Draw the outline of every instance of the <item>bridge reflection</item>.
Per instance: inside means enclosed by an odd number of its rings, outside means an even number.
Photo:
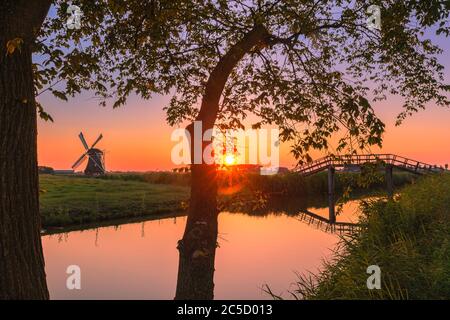
[[[387,193],[391,199],[394,193],[393,172],[394,168],[411,173],[419,175],[447,172],[447,168],[430,165],[422,162],[391,154],[350,154],[346,155],[330,155],[302,165],[293,170],[305,177],[310,176],[319,172],[328,170],[328,196],[329,220],[326,219],[330,225],[336,223],[335,202],[335,180],[336,168],[340,168],[344,171],[350,168],[361,168],[368,165],[375,165],[379,169],[384,167]],[[317,216],[313,219],[318,222],[324,223],[325,221],[319,219],[320,216]],[[347,226],[341,226],[337,229],[343,228],[347,228]],[[329,227],[333,230],[333,225]]]
[[[332,223],[329,219],[326,218],[311,212],[307,210],[303,210],[295,217],[300,221],[305,223],[310,226],[314,227],[328,233],[347,234],[356,232],[362,229],[362,225],[348,222],[336,222]]]

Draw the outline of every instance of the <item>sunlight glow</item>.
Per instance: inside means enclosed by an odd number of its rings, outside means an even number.
[[[224,160],[224,164],[228,166],[230,166],[236,164],[236,157],[232,154],[227,154],[226,156],[225,154]]]

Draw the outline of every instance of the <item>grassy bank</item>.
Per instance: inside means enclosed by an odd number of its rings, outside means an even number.
[[[180,211],[185,206],[184,202],[189,198],[189,188],[181,186],[155,184],[136,181],[127,181],[118,179],[109,180],[71,176],[63,176],[41,175],[40,180],[41,193],[40,198],[41,214],[44,227],[63,226],[85,223],[99,222],[107,220],[126,218]]]
[[[306,178],[294,173],[290,173],[279,175],[262,175],[255,173],[233,174],[232,180],[233,184],[242,184],[248,189],[269,194],[273,193],[304,198],[308,196],[315,196],[328,193],[328,182],[327,172],[322,172]],[[190,186],[190,173],[154,172],[147,172],[145,173],[115,173],[100,177],[97,179],[143,182],[154,184],[160,184],[182,186]],[[335,188],[336,192],[342,192],[349,186],[356,191],[371,189],[381,189],[385,187],[384,175],[379,172],[373,174],[347,173],[336,175]],[[408,173],[396,171],[393,176],[395,186],[402,186],[411,182],[415,179],[414,175]],[[227,172],[219,172],[219,186],[226,187],[230,180]]]
[[[301,278],[295,293],[298,298],[315,299],[450,299],[450,174],[426,177],[403,189],[399,198],[394,201],[376,201],[365,206],[361,222],[367,224],[367,229],[347,240],[342,242],[342,247],[333,260],[325,265],[324,271],[315,276]],[[381,269],[381,290],[368,290],[366,283],[368,276],[366,270],[369,265],[378,265]]]

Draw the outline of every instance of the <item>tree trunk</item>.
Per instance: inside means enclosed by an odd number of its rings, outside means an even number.
[[[45,279],[44,262],[40,234],[39,195],[37,163],[37,125],[32,66],[32,51],[36,33],[40,28],[50,6],[50,1],[37,0],[33,1],[13,0],[2,3],[0,15],[0,299],[48,299],[49,295]],[[21,39],[13,52],[6,52],[8,40]]]
[[[192,160],[191,171],[192,176],[190,205],[187,222],[183,239],[179,241],[178,247],[180,255],[176,295],[175,299],[213,299],[214,295],[214,262],[217,243],[218,223],[216,166],[203,163],[199,164],[194,164],[194,143],[191,139],[191,156]],[[210,75],[205,90],[200,111],[196,121],[202,122],[202,136],[205,131],[213,128],[216,120],[221,96],[226,82],[230,74],[240,60],[256,46],[264,44],[269,35],[266,29],[262,25],[257,25],[250,31],[222,57]],[[187,129],[192,139],[202,139],[194,135],[193,123]],[[202,155],[207,143],[202,143]]]

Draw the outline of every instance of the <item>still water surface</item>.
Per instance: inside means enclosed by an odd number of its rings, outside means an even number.
[[[178,265],[177,241],[182,237],[186,220],[185,216],[137,223],[124,224],[117,227],[108,227],[42,236],[46,265],[47,279],[52,299],[174,299]],[[272,299],[260,289],[266,284],[276,293],[289,298],[288,290],[293,289],[293,283],[296,279],[295,272],[317,271],[321,266],[323,259],[329,258],[339,239],[338,235],[324,232],[309,225],[295,217],[279,214],[269,214],[265,216],[250,216],[245,214],[221,213],[219,217],[219,247],[216,253],[215,270],[215,299]],[[66,285],[66,270],[69,265],[78,265],[81,269],[81,290],[67,290]],[[338,221],[355,222],[357,218],[357,202],[350,202],[344,208],[344,215],[338,217]],[[310,208],[309,210],[322,216],[327,217],[327,208]]]

